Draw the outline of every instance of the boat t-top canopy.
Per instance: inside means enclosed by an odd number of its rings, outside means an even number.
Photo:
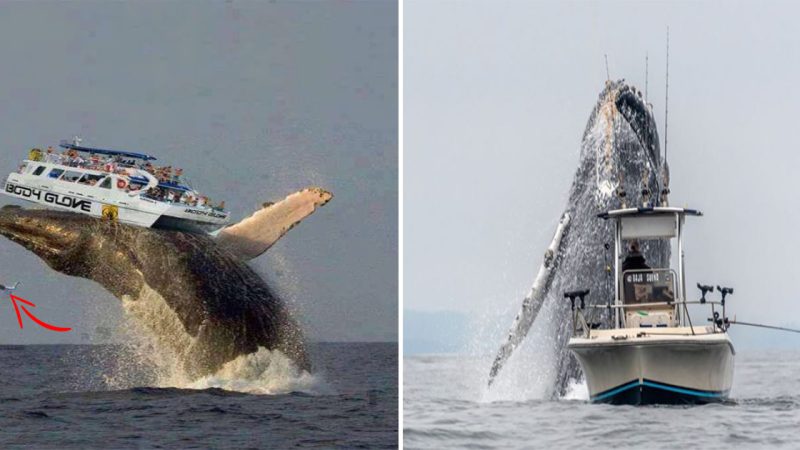
[[[72,149],[77,151],[116,156],[121,156],[148,161],[157,159],[153,156],[141,153],[127,151],[95,148],[85,147],[74,144],[62,139],[59,146],[63,148]]]
[[[640,207],[636,208],[627,208],[612,210],[598,214],[598,217],[603,219],[618,218],[636,216],[646,216],[669,215],[684,215],[703,216],[702,212],[698,210],[685,208],[673,207]]]
[[[640,207],[638,208],[628,208],[613,210],[597,215],[604,220],[616,219],[619,230],[619,239],[653,239],[672,238],[678,236],[683,219],[686,215],[702,216],[702,212],[697,210],[675,207]]]
[[[606,220],[613,219],[614,229],[614,266],[616,293],[614,302],[616,306],[622,305],[622,279],[623,271],[621,261],[624,240],[653,239],[666,239],[677,238],[678,250],[677,290],[672,297],[685,301],[685,286],[683,270],[683,224],[686,216],[702,216],[702,211],[677,207],[657,206],[655,207],[638,207],[617,209],[598,214],[599,218]],[[652,274],[660,271],[668,275],[672,273],[670,269],[658,268],[654,270],[648,268],[646,272]],[[617,329],[621,326],[620,310],[616,310],[614,319]],[[675,316],[680,312],[675,305]]]

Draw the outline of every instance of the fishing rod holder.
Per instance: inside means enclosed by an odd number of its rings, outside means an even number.
[[[670,191],[668,187],[666,187],[661,190],[660,205],[661,206],[668,206],[668,196],[670,193]]]
[[[723,331],[727,331],[731,324],[728,317],[724,317],[720,318],[719,312],[714,312],[713,315],[714,317],[707,320],[710,322],[712,322]]]
[[[621,186],[617,189],[616,193],[619,199],[620,199],[622,209],[627,207],[626,200],[626,198],[627,194],[623,187]]]
[[[724,307],[725,303],[725,299],[726,295],[735,293],[733,288],[725,287],[720,287],[718,284],[717,289],[721,294],[722,298],[721,303]]]
[[[570,298],[571,308],[573,319],[573,335],[577,335],[579,327],[582,329],[584,336],[588,338],[592,328],[598,328],[599,324],[588,324],[582,310],[586,309],[585,298],[591,290],[587,289],[582,290],[570,291],[564,293],[564,298]],[[580,303],[576,310],[575,299],[579,299]]]
[[[705,295],[709,292],[713,292],[714,288],[713,286],[707,285],[702,285],[699,283],[697,283],[697,287],[701,290],[701,296],[700,303],[705,305],[706,301]]]
[[[590,289],[585,289],[583,290],[569,291],[564,293],[564,298],[569,298],[571,303],[571,310],[575,311],[575,300],[577,297],[580,301],[579,309],[583,310],[586,306],[585,305],[585,296],[589,295]]]

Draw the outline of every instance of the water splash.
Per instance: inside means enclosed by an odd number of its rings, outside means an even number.
[[[171,387],[190,389],[201,389],[216,388],[253,394],[281,394],[295,392],[314,394],[329,393],[331,389],[320,375],[300,369],[295,362],[280,351],[259,347],[256,352],[240,356],[224,365],[213,374],[200,377],[190,375],[188,356],[197,339],[187,333],[178,317],[156,291],[145,285],[137,298],[122,297],[125,317],[120,333],[124,335],[126,344],[114,356],[114,366],[105,378],[107,386],[113,389],[125,389],[138,386]]]
[[[234,360],[227,363],[215,374],[201,378],[181,387],[193,389],[222,388],[226,390],[242,392],[253,394],[281,394],[293,392],[300,392],[312,394],[328,393],[331,389],[320,376],[311,374],[298,368],[294,362],[279,351],[271,351],[261,346],[257,352],[240,356]]]
[[[553,302],[547,301],[543,307],[540,314],[544,320],[537,321],[532,328],[528,337],[509,359],[505,367],[503,376],[498,378],[494,385],[490,389],[485,383],[485,368],[480,375],[483,386],[480,402],[546,400],[552,398],[558,374],[558,343],[555,337],[556,323],[555,319],[557,312]],[[490,359],[487,364],[492,365]]]
[[[585,380],[577,380],[573,379],[568,385],[565,393],[561,398],[564,400],[580,400],[587,401],[589,400],[588,387]]]

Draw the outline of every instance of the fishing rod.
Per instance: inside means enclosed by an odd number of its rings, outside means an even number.
[[[737,321],[734,319],[733,321],[725,320],[725,324],[730,324],[743,325],[764,328],[797,333],[800,333],[800,329],[795,329],[762,324],[759,324],[747,322]],[[708,320],[713,321],[710,317]]]
[[[722,294],[723,316],[721,319],[718,312],[713,312],[713,318],[708,318],[708,321],[713,323],[723,330],[727,330],[730,326],[734,324],[784,331],[800,333],[800,329],[796,329],[785,327],[781,327],[772,325],[760,324],[749,322],[737,321],[736,319],[730,320],[726,317],[724,312],[725,298],[726,294],[733,294],[733,288],[722,288],[718,285],[717,288]],[[702,296],[700,303],[706,303],[705,296],[707,292],[713,292],[713,286],[707,286],[697,283],[698,288],[701,290]]]

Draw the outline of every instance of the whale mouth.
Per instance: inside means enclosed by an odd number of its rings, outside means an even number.
[[[64,221],[53,220],[62,214],[54,211],[36,210],[29,210],[13,205],[7,205],[0,208],[0,234],[8,239],[21,245],[49,262],[60,256],[75,242],[80,233],[80,229],[71,226],[68,215],[63,216]]]

